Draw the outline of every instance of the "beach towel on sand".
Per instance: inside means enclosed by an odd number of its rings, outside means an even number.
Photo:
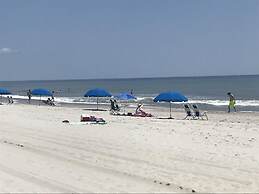
[[[106,121],[102,118],[97,117],[93,116],[85,115],[81,115],[80,120],[80,122],[71,122],[68,120],[61,121],[64,123],[68,123],[74,125],[78,125],[93,124],[106,124]]]

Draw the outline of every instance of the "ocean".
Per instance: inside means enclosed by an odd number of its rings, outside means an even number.
[[[221,76],[199,77],[181,77],[159,78],[145,78],[123,79],[108,79],[76,80],[62,80],[28,81],[1,81],[0,86],[8,89],[13,93],[13,98],[17,100],[22,99],[27,99],[26,94],[27,90],[37,88],[46,88],[52,91],[55,91],[55,98],[57,102],[71,104],[71,103],[82,104],[95,103],[95,99],[85,98],[83,96],[87,90],[98,87],[106,89],[115,95],[121,92],[129,92],[132,90],[134,95],[137,97],[137,101],[145,104],[157,106],[167,106],[167,103],[154,103],[153,98],[161,92],[168,91],[177,91],[182,93],[189,99],[189,103],[197,103],[201,109],[208,110],[226,110],[228,102],[227,92],[232,92],[236,98],[237,102],[237,107],[239,111],[259,111],[259,75],[245,75],[243,76]],[[103,99],[100,103],[109,103],[109,99]],[[175,107],[181,107],[181,105],[176,103]]]

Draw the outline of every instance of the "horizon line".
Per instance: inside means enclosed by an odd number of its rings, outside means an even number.
[[[177,78],[190,78],[207,77],[230,77],[247,76],[259,76],[259,74],[244,74],[232,75],[227,74],[225,75],[202,75],[184,76],[164,76],[158,77],[160,76],[150,77],[136,77],[120,78],[122,77],[116,78],[91,78],[85,79],[81,78],[69,79],[44,79],[38,80],[34,79],[30,80],[31,79],[25,80],[0,80],[0,82],[18,82],[35,81],[72,81],[89,80],[122,80],[139,79],[156,79]]]

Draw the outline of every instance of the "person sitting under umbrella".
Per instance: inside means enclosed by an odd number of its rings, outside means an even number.
[[[12,96],[8,96],[8,104],[13,104],[14,102]]]
[[[119,111],[120,109],[118,104],[116,100],[114,98],[114,101],[115,109]]]
[[[56,106],[54,102],[49,98],[47,100],[43,100],[44,103],[51,106]]]
[[[150,116],[153,116],[149,113],[147,113],[143,110],[142,106],[143,108],[143,104],[139,103],[137,107],[135,112],[135,116],[152,117]]]
[[[120,111],[120,109],[118,105],[116,100],[114,99],[110,99],[111,105],[111,109],[109,110],[115,112],[113,113]]]

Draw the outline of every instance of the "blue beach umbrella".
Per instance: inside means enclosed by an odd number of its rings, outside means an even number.
[[[178,92],[162,92],[164,93],[160,93],[157,97],[155,97],[153,101],[156,102],[169,102],[170,104],[170,117],[168,118],[172,119],[171,112],[171,103],[174,102],[184,102],[188,101],[187,97],[186,97],[180,93]]]
[[[0,95],[7,95],[12,93],[8,90],[4,88],[0,88]]]
[[[41,97],[44,96],[52,96],[53,95],[49,90],[41,88],[36,89],[32,90],[31,94],[36,96],[40,96],[40,100],[41,102]]]
[[[136,97],[128,93],[124,92],[125,93],[121,93],[115,96],[115,98],[119,99],[120,100],[133,100],[138,99]]]
[[[137,98],[131,94],[130,94],[126,92],[122,93],[121,93],[115,96],[115,98],[119,99],[117,100],[127,101],[132,100],[136,100]],[[124,104],[124,114],[125,112],[126,104],[125,106]]]
[[[84,97],[96,97],[97,99],[97,111],[98,109],[98,98],[101,97],[110,97],[112,96],[109,92],[104,89],[99,88],[95,88],[95,89],[88,90],[85,94]]]
[[[6,95],[11,94],[11,92],[4,88],[0,88],[0,92],[1,98],[2,100],[2,95]]]
[[[32,90],[31,94],[32,92],[32,95],[41,96],[52,96],[52,94],[49,90],[40,88]]]

